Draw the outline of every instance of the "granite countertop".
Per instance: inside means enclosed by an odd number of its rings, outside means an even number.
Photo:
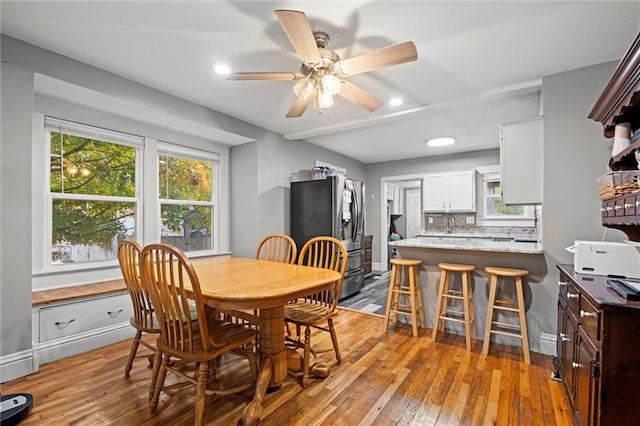
[[[513,239],[507,240],[491,237],[481,238],[447,234],[446,236],[439,236],[419,237],[389,242],[389,245],[398,248],[406,247],[413,248],[445,249],[499,252],[520,253],[535,254],[544,252],[541,243],[533,242],[521,242]]]

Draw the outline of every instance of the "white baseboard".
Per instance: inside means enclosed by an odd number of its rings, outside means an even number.
[[[556,350],[557,336],[554,334],[545,333],[541,333],[540,340],[540,352],[546,355],[557,356]]]
[[[388,269],[386,264],[383,268],[383,264],[379,262],[377,263],[373,263],[372,261],[372,270],[379,271],[385,271]]]
[[[38,367],[34,357],[32,349],[27,350],[7,355],[0,357],[0,382],[4,383],[10,380],[32,374],[38,371]]]
[[[129,339],[135,335],[135,331],[127,321],[116,325],[101,328],[45,342],[33,344],[32,349],[0,357],[0,382],[4,382],[35,373],[39,371],[39,366],[54,361]]]
[[[40,343],[34,344],[34,352],[38,366],[70,356],[79,354],[131,338],[135,335],[135,331],[128,322],[80,333],[62,338]]]

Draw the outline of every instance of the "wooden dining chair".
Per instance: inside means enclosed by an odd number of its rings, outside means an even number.
[[[151,413],[157,408],[160,393],[179,387],[193,385],[195,389],[195,424],[201,426],[207,395],[222,396],[243,391],[254,385],[252,381],[227,388],[214,389],[208,386],[208,380],[216,378],[216,360],[222,355],[232,351],[243,355],[248,358],[254,381],[257,376],[257,366],[254,348],[256,333],[254,329],[220,319],[218,315],[211,315],[211,311],[206,311],[198,277],[194,268],[183,252],[177,248],[166,244],[152,244],[145,247],[142,252],[142,281],[152,300],[160,330],[154,364],[155,386],[150,404]],[[176,367],[171,358],[189,363],[194,361],[199,367],[191,376],[186,369]],[[164,384],[167,372],[171,372],[183,381],[167,386]],[[198,321],[192,313],[189,304],[189,300],[195,300]]]
[[[140,343],[156,354],[156,348],[152,344],[145,342],[142,338],[144,333],[156,334],[161,333],[157,323],[154,323],[153,309],[150,297],[143,287],[141,282],[140,259],[142,248],[140,244],[135,241],[129,240],[125,240],[120,243],[118,247],[118,259],[123,278],[132,302],[133,308],[133,315],[130,319],[131,325],[137,330],[132,342],[127,362],[125,366],[125,377],[128,377],[131,370],[134,359],[149,355],[137,355]],[[153,388],[153,382],[151,388]]]
[[[256,250],[256,259],[285,263],[296,263],[297,248],[293,239],[289,236],[285,234],[268,234],[259,243]]]
[[[311,239],[303,246],[297,263],[301,265],[333,270],[340,273],[340,278],[332,288],[292,301],[285,306],[285,322],[296,326],[296,336],[286,336],[287,342],[295,347],[303,349],[303,362],[302,383],[303,387],[307,387],[309,382],[309,374],[311,367],[310,357],[321,351],[312,351],[310,342],[311,328],[315,328],[330,333],[331,338],[337,362],[341,363],[341,358],[336,331],[333,322],[333,317],[337,315],[337,303],[343,281],[347,263],[347,254],[346,249],[342,242],[334,238],[326,236],[319,236]],[[301,335],[301,328],[304,328],[304,341]]]

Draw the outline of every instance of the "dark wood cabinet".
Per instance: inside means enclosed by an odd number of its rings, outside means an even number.
[[[616,69],[612,77],[589,114],[589,118],[598,121],[602,124],[605,137],[610,138],[614,136],[615,125],[622,123],[629,123],[632,135],[630,146],[610,158],[609,166],[612,171],[637,170],[639,165],[635,153],[640,147],[640,74],[640,32],[635,39]],[[604,226],[623,230],[631,240],[640,241],[640,195],[633,194],[622,195],[602,203],[602,222]]]
[[[364,240],[364,269],[365,277],[372,275],[372,245],[373,235],[365,235]]]
[[[558,304],[557,355],[555,361],[556,375],[563,383],[574,412],[575,421],[579,425],[626,425],[637,424],[637,409],[640,405],[640,393],[634,388],[640,381],[640,302],[628,302],[607,285],[607,277],[575,273],[572,265],[557,265],[560,272]]]

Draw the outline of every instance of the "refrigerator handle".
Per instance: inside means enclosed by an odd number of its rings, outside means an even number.
[[[360,224],[359,225],[360,217],[359,219],[360,213],[360,207],[358,204],[358,195],[354,188],[354,198],[353,196],[354,201],[355,213],[354,224],[352,232],[352,240],[354,243],[356,242],[357,234]]]

